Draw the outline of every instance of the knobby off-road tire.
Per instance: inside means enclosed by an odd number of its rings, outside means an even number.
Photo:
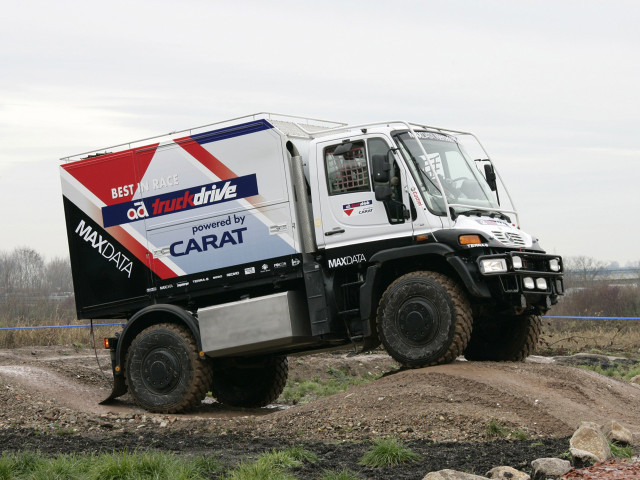
[[[263,407],[275,401],[283,391],[288,377],[288,362],[287,357],[275,356],[258,359],[226,359],[212,360],[213,368],[213,376],[211,390],[214,397],[221,403],[231,406],[252,408],[257,407]]]
[[[472,315],[469,300],[458,284],[445,275],[432,272],[420,271],[404,275],[393,282],[383,294],[378,307],[377,318],[378,336],[389,354],[402,365],[412,368],[447,363],[452,361],[463,352],[470,338],[472,326]]]
[[[177,413],[190,410],[199,405],[209,389],[211,376],[211,367],[209,361],[199,359],[197,345],[189,329],[183,326],[172,324],[159,324],[149,327],[136,336],[127,352],[125,373],[128,387],[136,403],[143,408],[151,412],[168,413]]]
[[[541,318],[537,315],[501,315],[492,317],[479,317],[474,323],[474,327],[470,342],[464,353],[465,359],[478,361],[522,361],[534,352],[541,332]]]

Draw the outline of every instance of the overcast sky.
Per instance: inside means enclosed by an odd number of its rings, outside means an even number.
[[[512,1],[269,1],[80,1],[0,0],[0,198],[1,206],[0,251],[29,245],[49,257],[68,255],[58,168],[60,157],[260,111],[269,111],[356,123],[400,119],[474,132],[480,137],[510,189],[524,230],[537,236],[545,250],[566,256],[586,255],[623,265],[640,259],[640,1]]]

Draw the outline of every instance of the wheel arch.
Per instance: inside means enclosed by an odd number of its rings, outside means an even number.
[[[375,321],[375,314],[382,294],[391,282],[405,274],[420,270],[426,270],[441,273],[464,286],[468,287],[467,283],[460,273],[456,265],[449,261],[450,254],[454,252],[452,248],[443,244],[426,244],[386,250],[374,254],[370,260],[373,264],[368,268],[365,282],[360,288],[360,306],[361,318],[363,322],[369,322],[370,329]],[[370,330],[375,333],[375,327]]]
[[[179,325],[183,325],[189,328],[196,342],[198,348],[198,352],[202,352],[202,344],[200,334],[198,321],[191,313],[177,306],[169,304],[156,304],[144,308],[133,315],[126,324],[118,340],[115,359],[116,359],[114,367],[120,367],[113,372],[119,375],[124,375],[124,367],[127,352],[133,341],[138,334],[150,326],[162,323],[169,323]]]

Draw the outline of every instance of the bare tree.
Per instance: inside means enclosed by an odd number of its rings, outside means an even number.
[[[564,260],[564,270],[566,281],[568,287],[586,287],[593,285],[599,275],[602,275],[608,265],[607,263],[587,256],[577,256],[575,257],[566,257]]]
[[[27,247],[18,247],[10,254],[13,259],[12,266],[12,271],[10,274],[11,283],[14,289],[20,291],[34,291],[41,290],[43,285],[45,266],[43,258],[38,252],[31,248]]]
[[[53,293],[72,292],[73,288],[72,277],[71,273],[70,262],[68,258],[56,257],[46,263],[45,272],[45,287],[48,292]]]
[[[12,275],[15,269],[14,265],[15,261],[14,257],[10,254],[6,252],[2,251],[0,254],[0,295],[4,296],[5,295],[10,294],[13,290],[12,279]]]

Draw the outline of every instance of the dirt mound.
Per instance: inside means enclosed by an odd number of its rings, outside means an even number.
[[[332,367],[357,374],[387,372],[383,378],[313,402],[288,408],[278,406],[262,409],[228,408],[209,399],[193,413],[186,415],[153,415],[142,411],[126,396],[111,405],[104,406],[97,403],[109,393],[109,381],[98,368],[92,352],[38,347],[0,352],[0,428],[67,429],[74,431],[121,431],[141,432],[157,427],[175,430],[206,430],[247,434],[252,437],[289,437],[293,434],[301,440],[348,439],[356,440],[384,435],[392,435],[410,439],[445,441],[481,440],[490,438],[492,434],[534,437],[563,437],[571,434],[579,422],[585,420],[602,423],[613,418],[631,430],[636,436],[640,435],[640,388],[578,368],[540,363],[488,363],[458,361],[448,365],[413,370],[395,371],[394,362],[384,354],[350,357],[343,354],[324,354],[290,359],[291,378],[301,380],[325,375]],[[109,365],[106,352],[99,352],[103,369]]]
[[[504,428],[523,431],[530,436],[566,436],[571,434],[580,421],[587,420],[602,423],[610,419],[616,419],[630,428],[635,435],[640,435],[640,389],[619,381],[584,370],[546,364],[526,363],[487,363],[458,361],[448,365],[403,371],[385,377],[379,380],[306,405],[275,413],[261,421],[273,423],[274,428],[298,427],[299,435],[350,438],[392,434],[414,438],[427,438],[440,441],[486,439],[489,434],[488,425],[493,419]]]

